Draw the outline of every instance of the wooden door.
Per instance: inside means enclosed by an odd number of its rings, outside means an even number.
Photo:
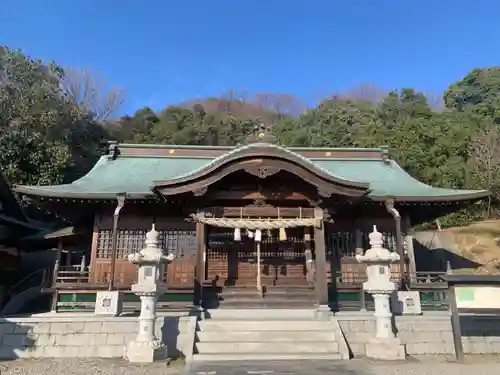
[[[281,242],[277,236],[271,236],[264,239],[261,246],[262,272],[261,270],[263,285],[270,286],[284,286],[307,285],[306,272],[304,237],[304,233],[303,228],[287,229],[287,239]]]
[[[218,286],[256,286],[256,262],[255,242],[247,237],[245,233],[242,233],[241,241],[234,241],[234,230],[225,228],[209,228],[207,248],[206,269],[206,281],[210,282]]]
[[[257,250],[255,241],[247,237],[245,232],[241,234],[241,241],[234,241],[234,233],[233,229],[217,228],[210,228],[208,238],[206,267],[207,281],[218,286],[230,286],[255,287],[257,278]],[[287,237],[286,241],[280,241],[276,233],[270,233],[264,232],[261,244],[261,257],[260,269],[262,285],[270,287],[278,285],[288,286],[299,285],[307,285],[303,228],[287,230]]]

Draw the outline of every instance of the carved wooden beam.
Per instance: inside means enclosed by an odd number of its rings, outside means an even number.
[[[206,194],[208,190],[207,186],[204,186],[194,190],[193,191],[194,196],[202,196]]]
[[[277,173],[282,169],[279,168],[270,166],[266,166],[260,165],[261,166],[254,165],[256,166],[249,166],[244,169],[248,173],[258,177],[264,179]]]

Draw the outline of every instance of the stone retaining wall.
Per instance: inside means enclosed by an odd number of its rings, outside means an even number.
[[[100,317],[93,314],[48,314],[23,318],[0,318],[0,359],[28,358],[39,357],[88,357],[119,358],[124,356],[126,344],[136,336],[138,327],[137,317]],[[196,316],[163,316],[157,318],[156,327],[156,334],[168,347],[169,356],[174,357],[184,356],[188,361],[192,356],[196,325]]]
[[[59,313],[20,318],[0,318],[0,359],[44,357],[83,357],[122,358],[125,353],[125,345],[135,337],[138,328],[137,317],[99,317],[91,313],[82,314],[74,313]],[[455,354],[450,316],[444,313],[426,313],[421,316],[398,316],[395,320],[397,335],[406,346],[409,355],[442,354],[451,355]],[[465,354],[489,354],[500,353],[500,316],[470,316],[461,316],[462,338]],[[184,356],[188,362],[193,354],[197,316],[162,316],[157,319],[156,335],[168,345],[170,357]],[[336,316],[350,350],[354,356],[365,356],[365,343],[375,335],[375,319],[370,313],[341,313]]]
[[[447,313],[429,313],[419,316],[395,316],[395,325],[397,336],[406,347],[408,355],[433,355],[437,354],[454,355],[455,351],[450,317]],[[460,316],[463,346],[465,354],[493,354],[500,353],[500,316]],[[367,314],[345,313],[336,316],[350,349],[354,356],[365,356],[365,343],[375,334],[375,318]]]

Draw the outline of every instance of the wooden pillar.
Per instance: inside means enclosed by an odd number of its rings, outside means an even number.
[[[362,230],[362,224],[361,220],[356,220],[355,223],[355,253],[356,255],[360,254],[360,255],[364,254],[363,244],[363,240],[362,235],[363,235]]]
[[[355,254],[358,255],[363,255],[365,250],[363,247],[363,234],[362,229],[363,225],[362,221],[358,219],[358,220],[355,221]],[[360,311],[366,311],[366,297],[363,285],[363,283],[361,283],[360,288]]]
[[[416,262],[413,243],[413,236],[408,234],[411,228],[410,219],[408,215],[404,215],[404,225],[405,239],[407,255],[409,260],[409,274],[410,283],[415,283],[416,281],[417,271],[416,266]]]
[[[91,246],[90,262],[89,269],[89,276],[88,283],[93,284],[97,284],[97,275],[95,271],[95,267],[97,262],[97,255],[98,245],[100,226],[100,221],[101,215],[95,212],[94,221],[93,232]]]
[[[311,233],[312,231],[310,227],[304,227],[304,251],[306,270],[306,279],[309,284],[314,284],[314,266],[312,254]]]
[[[262,284],[261,279],[262,278],[261,273],[261,241],[259,240],[260,241],[255,241],[256,245],[256,268],[257,273],[256,278],[256,287],[258,292],[261,297],[263,296]]]
[[[203,286],[205,279],[206,248],[206,237],[207,227],[204,223],[196,222],[196,261],[195,274],[194,297],[194,303],[196,306],[201,307],[203,303]]]
[[[66,264],[65,264],[69,271],[69,267],[73,266],[72,265],[71,262],[72,254],[72,250],[70,249],[68,249],[66,253]]]
[[[325,229],[323,214],[323,209],[319,208],[314,208],[315,217],[318,221],[314,228],[315,254],[316,258],[316,281],[315,286],[319,306],[324,306],[328,305],[328,286],[327,277],[326,254]]]

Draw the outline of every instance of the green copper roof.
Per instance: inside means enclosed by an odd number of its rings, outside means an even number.
[[[14,189],[20,193],[29,195],[68,198],[91,198],[99,199],[112,198],[119,193],[126,193],[132,196],[154,195],[151,189],[154,181],[163,180],[173,180],[187,176],[248,147],[270,147],[270,144],[254,144],[237,148],[227,149],[228,153],[218,157],[194,156],[178,156],[174,155],[152,156],[143,155],[133,156],[119,156],[115,159],[103,155],[88,174],[70,184],[47,186],[18,186]],[[280,148],[293,155],[300,158],[336,178],[359,183],[368,183],[370,187],[369,197],[376,199],[387,197],[403,200],[444,200],[477,199],[488,195],[488,191],[480,190],[461,190],[432,187],[420,182],[409,175],[393,160],[385,160],[381,158],[309,158],[296,154],[294,150]],[[174,148],[179,146],[165,146],[161,148]]]

